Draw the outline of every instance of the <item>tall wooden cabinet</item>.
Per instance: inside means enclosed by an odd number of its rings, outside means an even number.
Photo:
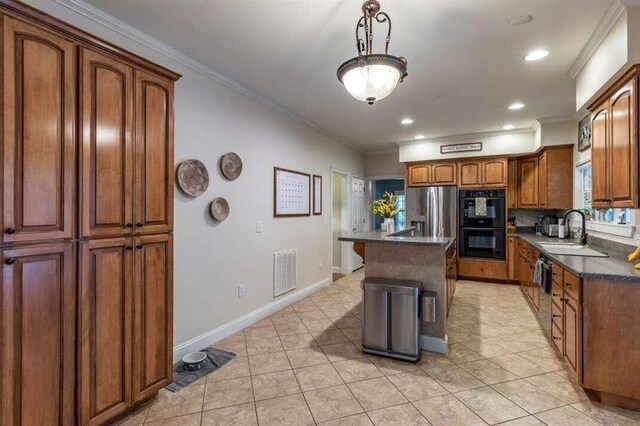
[[[623,207],[638,208],[638,125],[637,121],[638,99],[638,71],[635,69],[633,76],[612,91],[605,100],[592,109],[592,194],[594,207]]]
[[[102,424],[172,382],[173,216],[173,84],[180,76],[17,2],[1,0],[3,68],[2,189],[3,220],[0,246],[3,267],[0,298],[0,425]]]
[[[21,243],[73,238],[75,222],[76,144],[75,136],[76,92],[75,75],[76,51],[73,43],[61,35],[9,17],[3,17],[3,24],[3,171],[3,224],[2,243]]]

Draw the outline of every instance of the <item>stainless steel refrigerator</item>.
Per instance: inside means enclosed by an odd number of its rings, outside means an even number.
[[[435,187],[413,188],[407,188],[405,195],[405,206],[406,224],[417,228],[416,235],[424,236],[443,237],[449,237],[456,238],[457,230],[457,217],[458,191],[455,186],[439,186]]]

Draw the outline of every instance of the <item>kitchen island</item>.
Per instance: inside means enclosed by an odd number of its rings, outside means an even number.
[[[353,242],[355,250],[362,255],[365,266],[365,277],[422,281],[422,291],[433,291],[437,293],[436,312],[436,319],[434,323],[421,322],[420,326],[421,342],[421,349],[445,354],[447,350],[446,325],[446,319],[450,297],[452,290],[447,284],[456,282],[447,279],[448,264],[447,259],[456,259],[455,244],[455,238],[449,238],[413,236],[415,228],[407,228],[391,234],[375,231],[338,237],[340,241]]]

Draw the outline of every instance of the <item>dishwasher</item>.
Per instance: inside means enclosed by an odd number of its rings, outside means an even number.
[[[411,361],[418,361],[421,355],[420,344],[420,329],[422,282],[417,281],[367,277],[362,282],[364,316],[362,326],[362,349],[366,353],[386,356]]]

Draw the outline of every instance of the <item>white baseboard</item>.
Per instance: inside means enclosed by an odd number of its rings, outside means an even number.
[[[332,268],[332,272],[338,274],[342,274],[342,267],[334,266]]]
[[[444,339],[436,337],[421,335],[420,337],[421,345],[421,349],[424,351],[434,352],[439,353],[446,354],[448,350],[448,335]]]
[[[174,363],[181,359],[185,354],[200,350],[233,334],[262,319],[267,317],[284,308],[330,285],[332,280],[328,277],[318,282],[313,284],[295,292],[284,295],[264,306],[190,340],[173,348],[173,359]]]

